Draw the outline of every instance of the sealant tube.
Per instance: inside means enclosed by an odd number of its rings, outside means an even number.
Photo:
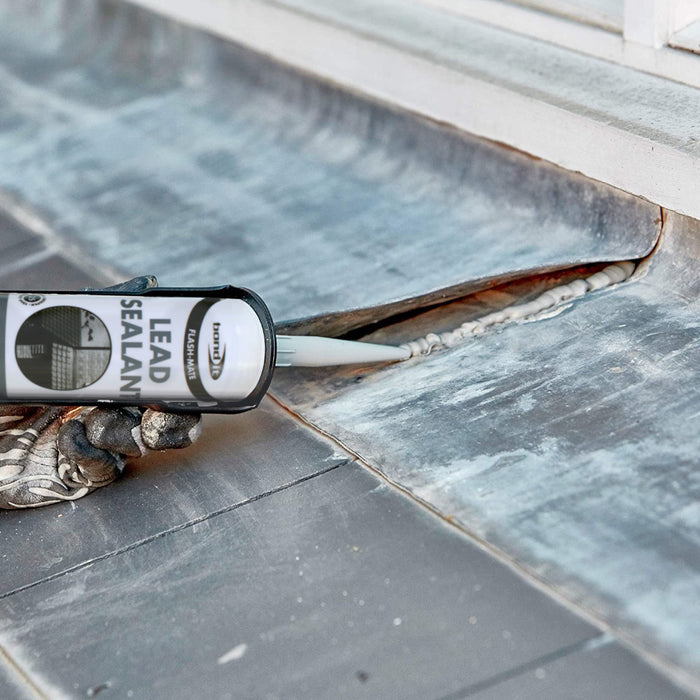
[[[257,407],[268,388],[275,365],[276,343],[273,320],[264,302],[250,290],[228,286],[197,289],[152,288],[136,295],[108,290],[70,293],[0,293],[0,331],[4,340],[0,362],[0,402],[90,405],[95,404],[156,405],[172,410],[191,410],[205,412],[240,412]]]
[[[135,294],[112,290],[61,293],[7,292],[0,295],[0,402],[75,405],[153,405],[171,410],[234,413],[256,408],[269,386],[275,366],[314,366],[408,360],[411,352],[403,348],[316,337],[276,336],[271,314],[261,298],[247,289],[226,286],[200,289],[154,288]]]

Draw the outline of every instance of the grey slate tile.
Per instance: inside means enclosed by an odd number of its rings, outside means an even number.
[[[27,256],[39,252],[44,247],[42,240],[9,217],[0,212],[0,270],[6,270],[10,266]]]
[[[85,562],[125,548],[218,510],[244,502],[347,460],[347,455],[313,434],[266,400],[258,410],[236,416],[207,416],[200,441],[186,450],[155,453],[133,463],[122,479],[78,501],[27,511],[0,511],[0,596]]]
[[[598,645],[595,640],[587,648],[548,663],[543,663],[522,673],[482,690],[475,688],[462,694],[455,694],[454,700],[459,697],[472,698],[476,700],[584,700],[679,700],[693,697],[679,688],[642,661],[635,655],[616,643]]]
[[[89,274],[61,256],[57,254],[27,266],[19,266],[15,272],[11,269],[5,271],[0,278],[0,288],[7,291],[16,290],[57,291],[68,291],[75,290],[88,286],[100,287],[104,285],[95,278],[91,278]]]
[[[315,478],[7,598],[0,609],[0,640],[32,661],[29,670],[37,680],[76,695],[106,683],[100,697],[190,698],[199,694],[219,698],[436,698],[598,634],[596,629],[572,615],[450,527],[358,465],[348,464]]]

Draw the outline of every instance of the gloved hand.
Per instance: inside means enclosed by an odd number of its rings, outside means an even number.
[[[201,430],[201,416],[197,414],[174,414],[156,410],[133,407],[103,408],[83,407],[2,405],[0,409],[0,508],[14,509],[40,506],[79,498],[111,482],[123,472],[128,457],[141,456],[149,450],[177,449],[187,447],[197,439]],[[140,277],[110,288],[122,293],[138,293],[157,285],[155,277]]]

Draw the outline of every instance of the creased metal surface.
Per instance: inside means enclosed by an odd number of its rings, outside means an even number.
[[[700,224],[674,215],[667,224],[662,245],[645,277],[579,299],[554,317],[532,323],[509,325],[446,351],[373,372],[369,369],[279,374],[272,390],[307,418],[338,437],[397,482],[500,548],[647,648],[658,651],[700,678],[700,386],[700,347],[699,300]],[[426,328],[453,327],[461,308],[463,319],[482,314],[484,305],[512,303],[507,292],[490,292],[453,310],[448,307],[376,334],[373,339],[398,342],[425,333]]]
[[[657,242],[657,207],[519,155],[343,94],[216,40],[120,3],[74,1],[42,2],[0,0],[0,190],[42,215],[61,240],[80,245],[89,264],[110,266],[126,275],[153,271],[164,285],[238,283],[260,291],[277,318],[321,317],[306,327],[336,333],[414,304],[449,298],[533,271],[645,256]],[[698,230],[676,218],[649,277],[584,299],[549,321],[514,326],[412,364],[368,372],[291,373],[276,388],[287,402],[384,470],[388,476],[490,541],[635,638],[699,674],[700,516],[698,509]],[[383,335],[403,339],[426,332],[418,319]]]
[[[636,258],[648,253],[658,236],[658,208],[628,195],[495,146],[467,138],[322,85],[213,38],[122,3],[68,0],[52,3],[0,0],[0,188],[42,214],[54,231],[83,248],[86,259],[107,264],[128,275],[153,271],[165,285],[235,283],[255,289],[268,301],[276,319],[325,316],[313,327],[332,334],[415,304],[414,297],[447,299],[529,270],[559,268],[582,262]],[[328,314],[389,304],[391,309],[336,318]]]

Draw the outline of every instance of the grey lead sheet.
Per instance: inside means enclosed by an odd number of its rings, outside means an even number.
[[[659,207],[525,156],[459,134],[324,85],[222,41],[121,2],[60,0],[49,11],[27,0],[0,0],[0,188],[44,219],[53,230],[87,258],[128,275],[157,273],[162,284],[178,286],[232,283],[258,291],[278,321],[391,305],[389,309],[318,321],[313,332],[336,333],[417,304],[452,297],[531,270],[560,268],[578,263],[639,258],[650,251],[658,237]]]
[[[697,222],[673,215],[667,220],[661,246],[645,275],[617,287],[595,292],[553,311],[551,317],[524,324],[509,323],[435,354],[375,371],[368,367],[327,373],[297,372],[277,377],[272,390],[303,417],[341,441],[398,484],[509,554],[514,560],[642,646],[682,667],[700,688],[700,509],[699,431],[700,303],[700,229]],[[369,337],[378,342],[400,342],[428,331],[419,317]],[[436,325],[447,308],[425,314]]]

